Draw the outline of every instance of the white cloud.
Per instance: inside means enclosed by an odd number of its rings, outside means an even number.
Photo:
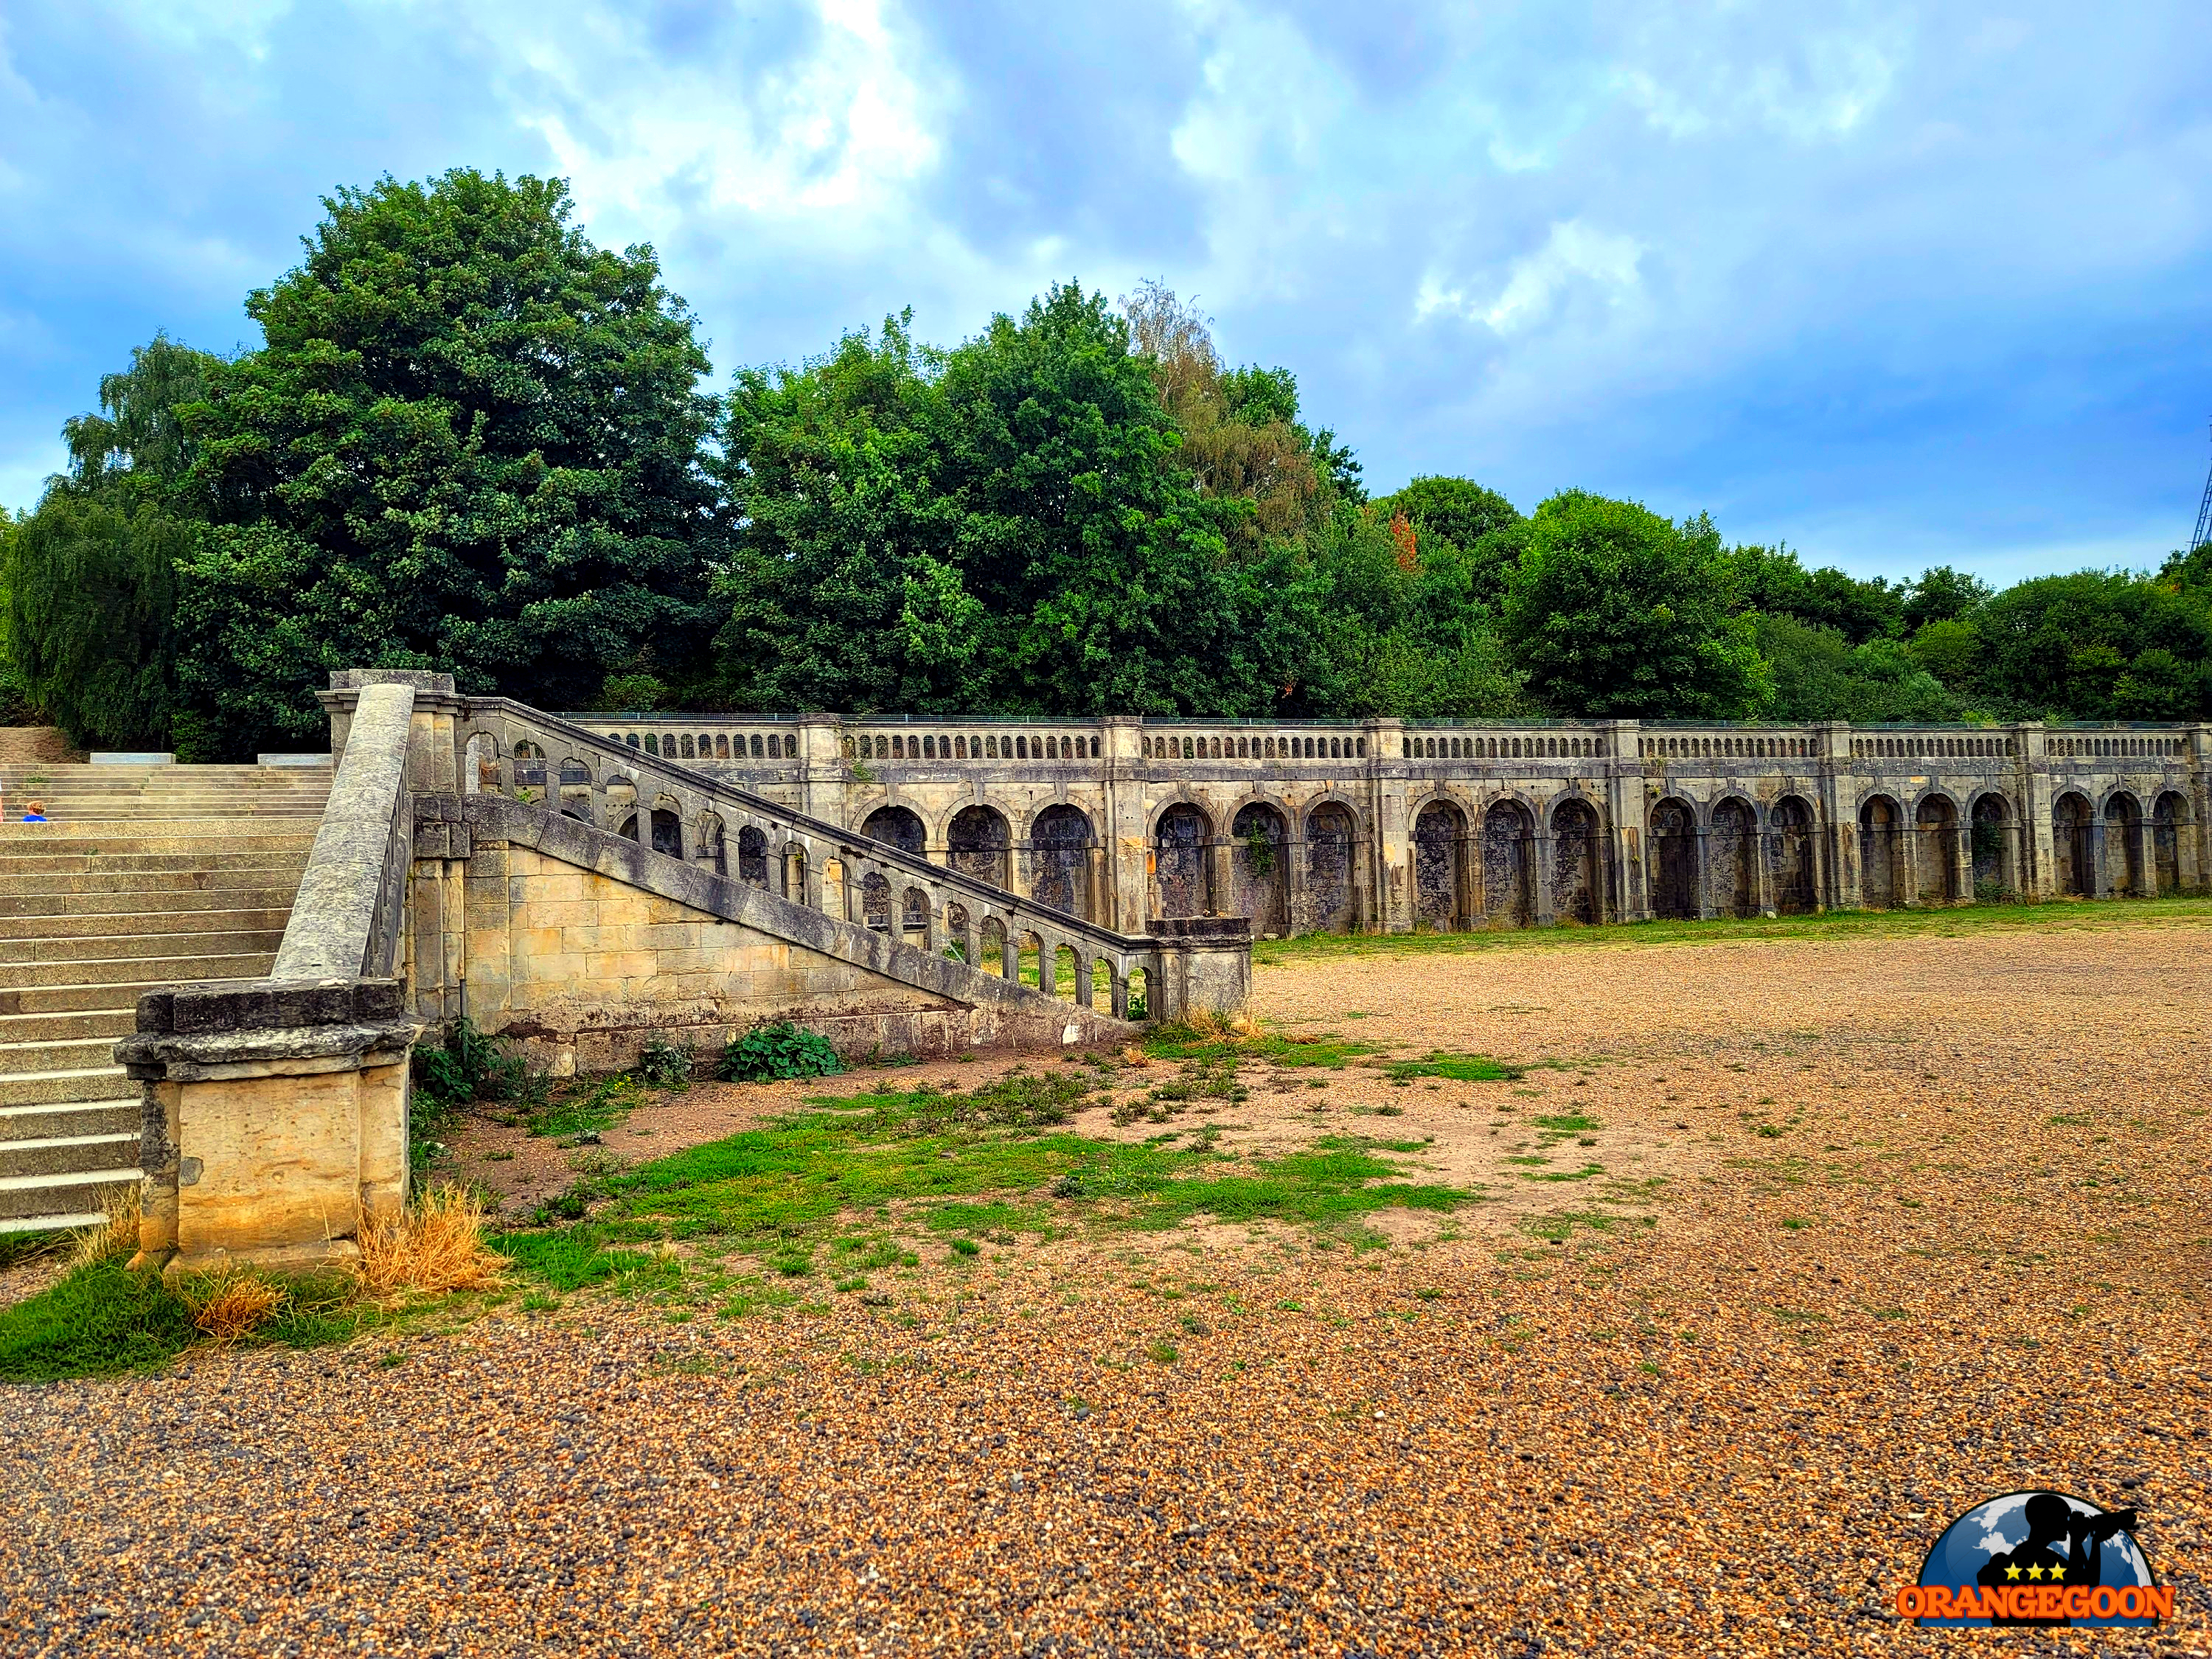
[[[1607,305],[1618,305],[1631,296],[1639,286],[1638,263],[1645,250],[1633,236],[1604,231],[1574,219],[1552,224],[1544,244],[1535,252],[1515,261],[1504,284],[1487,300],[1470,295],[1463,286],[1449,286],[1433,270],[1423,276],[1413,310],[1417,321],[1446,313],[1481,323],[1501,335],[1529,330],[1551,316],[1571,290],[1592,293]]]

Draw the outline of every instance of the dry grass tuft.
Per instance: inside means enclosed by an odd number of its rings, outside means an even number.
[[[1121,1048],[1119,1057],[1125,1066],[1141,1068],[1151,1064],[1150,1056],[1139,1047],[1130,1045]]]
[[[222,1268],[189,1281],[180,1288],[198,1330],[218,1343],[246,1337],[267,1321],[288,1300],[286,1292],[248,1270],[234,1267]]]
[[[1249,1042],[1262,1036],[1262,1029],[1258,1020],[1249,1012],[1242,1012],[1225,1016],[1210,1010],[1200,1009],[1192,1012],[1182,1024],[1200,1037]]]
[[[484,1241],[484,1204],[477,1194],[453,1186],[428,1188],[398,1216],[365,1226],[360,1238],[360,1273],[366,1289],[380,1297],[404,1291],[437,1292],[495,1288],[502,1281],[504,1261]]]
[[[107,1197],[104,1203],[105,1220],[78,1233],[73,1254],[73,1267],[87,1267],[137,1251],[142,1212],[140,1188],[135,1186]]]

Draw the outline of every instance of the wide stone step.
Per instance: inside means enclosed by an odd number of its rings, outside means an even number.
[[[86,1226],[103,1220],[105,1202],[141,1185],[142,1175],[135,1162],[67,1173],[0,1176],[0,1231],[13,1231]]]
[[[0,988],[0,1017],[19,1016],[27,1018],[96,1012],[119,1013],[134,1019],[137,1000],[144,994],[180,982],[180,977],[155,979],[128,977],[118,981]],[[247,975],[230,975],[219,977],[244,977],[267,973],[264,967]]]
[[[287,917],[297,891],[297,883],[207,888],[182,887],[148,880],[139,886],[93,890],[0,893],[0,919],[114,916],[143,913],[156,904],[170,914],[228,912],[238,914],[273,911]]]
[[[108,1066],[112,1064],[112,1051],[115,1039],[105,1037],[81,1037],[73,1039],[0,1042],[0,1078],[11,1074]]]
[[[35,1103],[0,1108],[0,1141],[60,1138],[76,1135],[137,1133],[142,1125],[143,1106],[138,1097],[121,1097],[80,1102]]]
[[[0,829],[0,862],[19,858],[76,855],[124,856],[133,854],[175,855],[204,852],[215,854],[256,851],[290,851],[313,848],[313,830],[265,830],[258,819],[246,819],[240,830],[217,832],[204,823],[176,833],[147,833],[152,826],[117,825],[110,835],[86,824],[13,825]]]
[[[137,956],[106,960],[73,960],[28,963],[0,962],[0,991],[40,988],[76,990],[91,987],[130,984],[152,988],[184,981],[266,977],[275,961],[275,946],[267,949],[212,955]],[[110,1001],[46,1003],[43,1007],[58,1010],[114,1006]],[[11,1010],[0,1004],[0,1012],[33,1012],[27,1005]]]
[[[62,967],[72,962],[126,959],[145,954],[149,945],[164,956],[274,953],[281,945],[284,928],[281,926],[258,929],[206,929],[167,932],[151,939],[143,933],[118,933],[113,932],[79,937],[0,938],[0,965],[42,963]],[[112,926],[117,918],[101,918]]]
[[[0,868],[0,896],[35,896],[87,893],[118,894],[185,890],[210,891],[284,884],[295,893],[308,860],[304,853],[257,854],[236,860],[154,861],[171,867],[141,868],[137,860],[127,861],[131,867],[109,867],[98,860],[78,860],[76,869],[57,872],[13,872]]]
[[[58,941],[101,935],[131,938],[161,933],[255,933],[273,931],[281,936],[289,915],[289,904],[255,909],[148,908],[160,901],[158,895],[140,895],[141,908],[134,911],[10,915],[0,915],[0,959],[5,959],[5,941]]]
[[[112,1099],[129,1091],[131,1084],[121,1068],[111,1063],[57,1071],[0,1073],[0,1107],[36,1105]]]
[[[112,1042],[135,1030],[134,1008],[119,1003],[112,1008],[63,1012],[0,1014],[0,1043],[70,1042],[104,1039]],[[122,988],[103,988],[103,992],[112,992]]]
[[[140,1151],[141,1136],[136,1132],[93,1133],[36,1139],[0,1140],[0,1178],[69,1174],[111,1170],[135,1158]]]
[[[286,865],[303,871],[313,843],[241,854],[227,853],[219,847],[165,853],[91,854],[30,854],[0,857],[0,882],[20,878],[99,873],[129,874],[185,873],[251,864],[265,868]],[[22,887],[11,887],[4,890],[27,890]]]

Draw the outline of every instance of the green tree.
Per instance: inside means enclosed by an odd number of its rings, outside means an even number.
[[[1785,721],[1845,720],[1857,722],[1950,720],[1961,718],[1961,701],[1895,640],[1883,636],[1856,646],[1837,630],[1805,623],[1790,615],[1757,616],[1757,646],[1772,671],[1774,690],[1765,714]]]
[[[332,196],[298,267],[247,301],[266,345],[212,374],[208,400],[182,411],[195,454],[190,477],[218,529],[184,571],[179,679],[198,713],[231,752],[311,737],[323,720],[312,696],[325,669],[347,665],[420,665],[450,670],[464,686],[562,708],[587,702],[611,671],[692,668],[709,625],[705,580],[721,529],[716,496],[701,457],[717,407],[696,387],[708,368],[690,312],[663,288],[650,248],[598,249],[574,226],[565,184],[459,169],[422,184],[384,181]]]
[[[1901,619],[1906,630],[1915,633],[1929,624],[1968,617],[1990,598],[1991,589],[1982,580],[1947,565],[1927,568],[1904,592]]]
[[[196,452],[182,413],[202,398],[221,361],[160,337],[133,352],[130,369],[102,377],[100,412],[73,417],[63,428],[71,458],[70,472],[50,480],[38,509],[12,527],[0,559],[9,678],[18,709],[40,708],[83,747],[178,747],[189,757],[205,757],[190,739],[178,738],[173,615],[177,564],[191,555],[202,531],[187,478]]]
[[[1243,560],[1231,556],[1223,531],[1252,513],[1250,500],[1208,497],[1178,458],[1180,436],[1147,360],[1131,355],[1127,325],[1103,300],[1069,283],[1039,297],[1018,319],[1000,315],[980,337],[944,353],[915,346],[902,319],[888,322],[879,342],[852,335],[832,356],[795,371],[745,370],[736,380],[726,433],[725,477],[742,530],[736,559],[715,590],[730,608],[717,645],[732,698],[750,706],[1042,712],[1260,713],[1275,705],[1284,634],[1256,605],[1282,554],[1257,536]]]
[[[2207,669],[2212,663],[2212,595],[2118,571],[2087,572],[2026,580],[1987,599],[1973,617],[1983,642],[1979,683],[1994,702],[2014,712],[2089,720],[2120,718],[2201,719],[2212,710]]]
[[[1729,615],[1730,587],[1709,526],[1698,521],[1680,528],[1639,505],[1568,490],[1540,505],[1505,593],[1502,618],[1504,643],[1540,702],[1561,712],[1588,715],[1741,717],[1764,708],[1771,691],[1771,672],[1757,651],[1751,619]]]
[[[1901,591],[1881,578],[1862,580],[1831,566],[1808,570],[1790,549],[1747,545],[1728,549],[1723,562],[1735,590],[1735,606],[1739,610],[1784,617],[1837,633],[1855,646],[1899,631],[1903,624]]]

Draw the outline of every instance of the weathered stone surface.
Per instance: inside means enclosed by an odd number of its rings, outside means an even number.
[[[278,978],[362,975],[368,964],[379,921],[379,901],[385,892],[396,815],[403,811],[416,693],[410,684],[383,683],[362,687],[351,713],[350,732],[273,973]]]

